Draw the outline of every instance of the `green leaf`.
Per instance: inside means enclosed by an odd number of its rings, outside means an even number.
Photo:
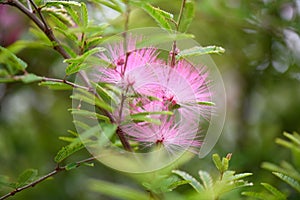
[[[282,134],[289,139],[294,143],[299,146],[300,149],[300,143],[299,134],[297,137],[297,133],[293,133],[295,134],[293,135],[289,133],[285,132]]]
[[[208,190],[211,189],[212,189],[213,185],[213,180],[209,173],[205,171],[200,170],[198,173],[199,173],[199,176],[203,184],[204,188]]]
[[[73,89],[72,86],[69,85],[61,82],[54,82],[50,81],[47,81],[39,83],[40,86],[46,86],[50,89],[57,90],[71,90]]]
[[[86,163],[82,163],[82,165],[90,167],[94,167],[94,163],[88,163],[84,162]]]
[[[73,142],[79,138],[71,137],[60,136],[59,139],[63,141],[70,142],[70,143]]]
[[[194,56],[198,56],[208,54],[220,54],[225,52],[225,49],[221,47],[215,46],[210,46],[204,47],[196,46],[189,49],[186,49],[178,53],[178,56],[177,54],[176,59],[186,58],[187,57]]]
[[[188,29],[195,15],[195,4],[193,0],[186,0],[185,6],[183,12],[182,18],[180,23],[179,30],[181,32],[186,32]]]
[[[20,174],[17,180],[17,182],[16,187],[18,188],[26,185],[30,183],[36,179],[38,174],[38,170],[34,169],[28,169],[26,170]]]
[[[88,91],[81,89],[78,88],[76,94],[75,91],[71,97],[73,99],[74,99],[85,102],[91,105],[94,105],[109,112],[112,112],[113,110],[113,108],[108,104],[102,100],[97,97],[93,94]]]
[[[219,172],[223,173],[221,172],[223,172],[223,167],[221,159],[219,155],[217,154],[213,154],[212,157],[214,163]]]
[[[49,8],[44,8],[43,11],[47,13],[50,17],[50,19],[53,23],[55,26],[55,28],[60,28],[62,30],[68,30],[68,27],[74,25],[74,23],[70,17],[66,14],[61,12],[61,8],[58,8],[53,7]]]
[[[261,167],[270,171],[272,171],[284,173],[286,171],[283,169],[279,166],[275,164],[268,162],[263,162],[261,165]]]
[[[171,175],[161,174],[153,174],[153,176],[150,175],[149,177],[150,179],[146,182],[143,183],[143,185],[147,190],[152,192],[158,194],[169,192],[176,188],[177,187],[184,184],[188,184],[189,182],[190,181],[183,180],[176,175],[175,174],[170,176]]]
[[[296,147],[294,143],[293,145],[293,143],[280,138],[276,138],[275,142],[280,145],[289,149],[297,148]]]
[[[157,115],[173,115],[174,113],[170,111],[156,111],[152,112],[141,112],[134,114],[129,115],[132,117],[137,116],[142,116]]]
[[[120,199],[133,200],[149,200],[149,194],[136,190],[133,189],[129,187],[108,182],[104,181],[96,180],[90,180],[88,185],[90,189],[96,192],[100,192],[99,193]]]
[[[64,35],[64,36],[72,41],[77,41],[78,40],[76,35],[72,33],[69,32],[69,31],[56,27],[54,27],[54,29]],[[66,46],[65,44],[64,48]],[[75,55],[77,55],[76,53]]]
[[[109,1],[105,0],[93,0],[96,2],[106,6],[120,13],[124,13],[125,11],[125,6],[117,1],[113,0]]]
[[[283,161],[281,165],[282,165],[282,167],[272,163],[267,162],[263,162],[261,166],[263,168],[272,172],[279,172],[283,174],[286,174],[299,181],[300,179],[300,175],[298,171],[289,163],[285,161]]]
[[[189,39],[194,38],[194,35],[190,34],[180,33],[167,33],[169,34],[163,33],[156,34],[154,36],[152,33],[152,36],[150,38],[144,39],[136,44],[136,48],[139,49],[139,48],[143,48],[151,46],[156,46],[160,47],[161,46],[163,47],[164,44],[173,43],[173,41],[177,41]]]
[[[171,30],[172,28],[171,23],[169,22],[173,21],[173,16],[172,14],[160,9],[155,7],[148,3],[139,2],[135,1],[131,1],[132,4],[141,8],[146,12],[157,22],[159,26],[167,30]]]
[[[196,103],[199,105],[210,106],[215,106],[215,103],[207,101],[200,101]]]
[[[278,172],[272,172],[273,174],[288,184],[292,187],[299,192],[300,192],[300,186],[299,182],[296,181],[296,180],[289,176]]]
[[[1,175],[0,176],[0,187],[1,185],[4,186],[12,188],[16,188],[16,184],[15,183],[11,183],[9,180],[9,177]]]
[[[102,132],[100,133],[102,133],[98,139],[98,146],[102,146],[106,144],[112,137],[115,134],[118,127],[116,124],[100,123],[101,130]]]
[[[171,191],[175,189],[179,186],[188,184],[191,182],[187,180],[179,180],[181,181],[177,181],[173,183],[169,186],[169,190]]]
[[[75,1],[58,1],[53,0],[49,1],[46,1],[46,2],[45,6],[52,7],[50,6],[55,6],[59,7],[60,5],[67,6],[75,6],[80,7],[81,5],[81,4]]]
[[[69,63],[81,63],[85,61],[88,57],[96,53],[98,53],[106,50],[105,48],[101,47],[97,47],[92,49],[88,51],[87,51],[83,54],[75,58],[65,59],[64,62]]]
[[[74,144],[81,143],[85,145],[97,145],[97,147],[101,147],[109,142],[113,135],[115,135],[117,127],[119,127],[115,124],[101,123],[93,127],[90,127],[82,122],[78,121],[73,122],[76,124],[77,128],[79,127],[83,129],[83,132],[81,133],[79,138],[75,138],[77,139],[72,143],[70,145]]]
[[[75,57],[76,58],[65,59],[64,62],[69,63],[69,66],[65,69],[67,75],[70,75],[79,71],[87,67],[83,64],[89,57],[96,53],[103,51],[107,50],[106,49],[102,47],[97,47],[90,50],[89,50],[82,55]]]
[[[139,113],[137,114],[130,115],[130,119],[134,121],[135,122],[147,122],[152,123],[158,125],[162,124],[160,123],[162,122],[158,119],[152,118],[148,115],[139,115]]]
[[[107,123],[111,122],[110,121],[110,120],[107,116],[101,115],[97,113],[85,110],[75,109],[69,109],[70,112],[71,110],[72,115],[79,115],[84,116],[90,118],[102,120]]]
[[[35,40],[39,42],[40,42],[41,45],[44,45],[49,47],[53,47],[53,45],[51,41],[49,39],[43,32],[36,28],[30,28],[29,30],[31,34],[33,34],[35,36]]]
[[[238,180],[240,181],[226,182],[221,191],[220,194],[228,192],[242,187],[246,187],[253,186],[253,183],[242,180]]]
[[[146,122],[153,123],[159,125],[161,124],[161,121],[158,119],[153,118],[150,116],[155,115],[173,115],[173,112],[167,111],[160,111],[156,112],[142,112],[134,114],[131,114],[130,116],[130,120],[132,120],[136,122]]]
[[[36,41],[22,40],[18,40],[8,47],[6,48],[13,53],[15,53],[15,54],[26,48],[43,48],[47,47],[48,49],[48,46],[44,44],[40,41]]]
[[[34,74],[30,73],[29,73],[25,74],[25,75],[21,77],[21,81],[25,83],[29,83],[34,82],[41,81],[43,78]]]
[[[85,131],[90,129],[90,126],[87,124],[81,121],[74,120],[73,122],[76,127],[77,125],[77,127],[82,129],[85,130]]]
[[[80,16],[77,10],[78,9],[75,9],[71,6],[66,6],[64,7],[67,11],[67,12],[71,17],[77,25],[80,25]]]
[[[74,163],[70,163],[65,166],[65,169],[68,171],[74,169],[78,167],[78,165],[75,161]]]
[[[257,199],[266,200],[270,200],[270,198],[271,198],[269,194],[262,192],[244,191],[246,192],[242,192],[241,194],[245,196],[252,197]]]
[[[299,141],[300,141],[300,134],[296,133],[298,132],[293,132],[293,136]]]
[[[97,37],[89,38],[86,40],[86,46],[84,47],[89,48],[99,45],[102,41],[103,43],[104,38],[103,40],[103,37],[99,37],[101,36]]]
[[[285,171],[289,172],[288,173],[288,175],[297,180],[300,181],[300,174],[294,166],[288,162],[284,161],[282,161],[281,164],[282,168],[286,170]]]
[[[286,195],[271,185],[267,183],[261,183],[261,185],[262,185],[270,192],[279,199],[283,200],[286,199]]]
[[[69,75],[76,73],[81,70],[87,69],[89,67],[85,64],[81,63],[71,63],[73,64],[69,64],[65,71],[66,71],[66,74]]]
[[[204,189],[203,185],[202,185],[193,177],[187,173],[183,171],[177,170],[173,170],[172,173],[176,174],[182,178],[183,179],[187,181],[189,181],[189,183],[197,192],[201,193]]]
[[[228,170],[229,164],[229,160],[227,158],[223,157],[222,160],[222,172],[224,172]]]
[[[0,64],[0,77],[4,77],[9,76],[9,74],[7,70],[5,68],[4,70],[4,65],[2,64]]]
[[[80,135],[76,132],[71,130],[68,130],[67,132],[76,137],[78,137]]]
[[[236,174],[235,176],[235,171],[225,171],[223,175],[221,180],[217,180],[214,186],[214,193],[221,194],[228,192],[241,187],[252,186],[253,184],[243,180],[240,180],[243,178],[252,175],[251,173],[246,173]]]
[[[250,176],[254,174],[251,173],[241,173],[237,174],[234,174],[234,175],[227,178],[225,179],[228,181],[234,181]],[[230,171],[226,171],[224,174],[224,179],[226,177],[226,173]]]
[[[76,140],[76,142],[74,142],[66,146],[61,148],[55,157],[54,160],[56,163],[60,163],[61,162],[68,157],[78,151],[84,148],[85,147],[83,143],[79,140]]]
[[[92,84],[96,89],[97,92],[104,101],[108,103],[112,103],[116,104],[117,102],[113,96],[111,95],[109,91],[100,85],[96,83],[92,82]]]
[[[81,33],[85,33],[89,36],[88,39],[92,39],[94,37],[98,37],[102,38],[102,36],[105,31],[109,26],[109,24],[107,23],[103,23],[95,25],[90,25],[86,27],[72,27],[67,30],[71,33],[77,33],[75,34]],[[103,38],[102,40],[104,40]]]
[[[8,72],[9,72],[9,74],[13,75],[21,71],[23,72],[27,67],[27,65],[24,61],[19,58],[14,54],[12,52],[5,48],[0,46],[0,63],[5,64]]]
[[[87,27],[88,25],[88,11],[85,3],[81,2],[81,9],[82,21],[82,25],[83,27]]]

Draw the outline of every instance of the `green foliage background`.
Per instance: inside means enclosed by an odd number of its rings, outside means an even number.
[[[226,1],[218,0],[198,0],[196,4],[196,14],[188,32],[195,34],[195,38],[202,46],[213,45],[223,46],[227,51],[223,56],[216,55],[212,56],[223,76],[227,95],[227,117],[223,133],[213,151],[205,158],[200,160],[196,158],[184,165],[183,169],[196,176],[199,169],[214,171],[211,155],[217,153],[224,155],[232,151],[231,167],[240,172],[250,172],[255,174],[248,179],[255,183],[266,182],[279,187],[284,190],[289,190],[288,186],[283,184],[277,178],[267,171],[260,168],[262,161],[277,162],[291,158],[289,152],[284,150],[274,143],[275,137],[280,137],[283,131],[300,131],[300,45],[299,35],[300,31],[300,1],[286,0],[230,0]],[[13,83],[0,85],[0,174],[4,174],[14,178],[26,168],[37,168],[41,174],[46,173],[56,167],[53,158],[56,153],[65,143],[57,138],[67,134],[67,129],[74,130],[71,114],[66,110],[71,107],[70,91],[54,91],[32,84]],[[79,199],[111,199],[106,196],[102,196],[87,189],[85,183],[90,178],[102,179],[136,188],[140,187],[125,174],[113,170],[97,162],[94,168],[82,167],[76,170],[59,174],[53,179],[38,185],[34,188],[23,191],[10,199]],[[61,57],[51,49],[44,49],[28,48],[17,55],[28,63],[30,72],[51,77],[61,76],[66,66],[63,66]],[[100,22],[107,21],[112,24],[108,32],[115,33],[122,30],[123,22],[120,16],[106,7],[94,8],[88,6],[95,20]],[[141,10],[133,10],[130,18],[129,28],[156,26],[156,22]],[[181,1],[158,0],[150,2],[162,9],[178,15]],[[74,156],[72,160],[88,157],[88,152],[82,151]],[[287,30],[294,30],[296,41],[288,40]],[[26,28],[20,37],[27,38],[32,37]],[[190,187],[182,186],[178,192],[184,192]],[[1,188],[0,194],[11,191],[5,188]],[[239,198],[234,194],[229,194],[228,199]],[[298,199],[297,194],[292,193],[290,199]],[[290,19],[284,15],[292,12],[293,16]],[[99,17],[99,8],[105,15]],[[24,17],[21,13],[13,9],[17,13]],[[31,23],[25,20],[25,24]]]

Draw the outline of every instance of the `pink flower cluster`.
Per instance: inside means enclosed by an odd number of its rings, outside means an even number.
[[[188,61],[183,59],[176,62],[175,66],[170,66],[167,61],[158,58],[159,54],[158,50],[152,47],[136,49],[136,45],[137,39],[131,39],[127,43],[127,50],[122,42],[108,47],[108,51],[100,56],[103,60],[109,62],[111,66],[99,68],[97,81],[112,84],[121,90],[121,94],[119,98],[119,102],[113,114],[128,139],[139,143],[141,148],[150,148],[156,145],[162,146],[168,151],[172,153],[179,151],[188,150],[194,152],[202,145],[199,136],[199,120],[210,118],[211,107],[200,102],[210,102],[212,97],[209,88],[208,74],[204,67],[195,66]],[[139,116],[150,120],[137,120]]]

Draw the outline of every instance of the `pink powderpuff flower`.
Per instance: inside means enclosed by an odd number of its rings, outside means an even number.
[[[172,69],[170,66],[159,64],[157,65],[155,64],[151,66],[155,77],[151,84],[149,84],[138,90],[143,94],[149,96],[153,96],[160,100],[165,107],[164,110],[173,110],[175,107],[179,111],[183,118],[188,118],[190,122],[192,117],[199,119],[199,115],[208,120],[212,110],[212,106],[206,105],[206,102],[211,102],[212,98],[212,95],[209,89],[210,87],[210,83],[208,80],[208,74],[203,66],[201,69],[195,67],[190,63],[185,60],[180,60]]]
[[[173,67],[174,71],[172,71],[169,77],[170,81],[169,85],[171,86],[175,84],[178,80],[177,78],[174,78],[175,73],[181,75],[180,82],[186,82],[187,85],[179,83],[178,82],[179,88],[176,88],[176,99],[172,100],[182,107],[181,111],[183,115],[187,116],[191,116],[192,113],[199,115],[206,119],[209,119],[213,107],[210,105],[206,105],[206,102],[212,102],[212,94],[210,90],[210,86],[211,82],[208,79],[208,73],[206,67],[195,66],[189,62],[185,60],[181,60]],[[193,94],[187,94],[187,91],[192,91]],[[174,90],[173,87],[169,89]],[[189,89],[185,88],[188,87]]]
[[[127,50],[124,49],[123,43],[114,45],[108,47],[108,55],[101,53],[101,58],[107,62],[111,63],[110,67],[99,69],[100,74],[98,77],[100,82],[110,83],[120,88],[123,94],[120,99],[125,98],[127,106],[120,106],[113,115],[117,117],[117,121],[121,122],[127,119],[132,114],[137,114],[143,112],[150,112],[171,111],[176,113],[172,116],[161,114],[150,115],[148,116],[160,120],[161,124],[145,122],[128,122],[120,127],[129,138],[140,143],[146,147],[150,147],[154,145],[161,145],[169,152],[173,153],[189,149],[190,151],[195,152],[201,145],[198,134],[200,117],[209,118],[211,111],[211,107],[204,105],[198,102],[210,102],[212,96],[209,89],[208,73],[205,68],[198,69],[192,64],[185,60],[181,60],[176,63],[174,67],[170,67],[157,58],[158,52],[153,48],[147,48],[135,49],[137,39],[130,39],[127,43]],[[119,109],[122,109],[121,113]]]
[[[205,67],[199,70],[190,63],[184,60],[180,60],[172,69],[170,66],[159,64],[155,64],[151,65],[152,71],[155,75],[153,80],[138,90],[140,93],[140,98],[135,99],[135,104],[131,105],[131,113],[166,111],[174,111],[174,116],[159,115],[151,116],[153,118],[160,119],[161,123],[160,125],[152,123],[132,123],[122,127],[130,138],[143,144],[147,147],[161,144],[169,152],[173,153],[188,149],[196,154],[196,149],[200,147],[201,143],[199,140],[199,128],[200,116],[201,116],[207,119],[210,115],[212,107],[201,104],[201,102],[210,102],[212,97],[209,88],[208,74],[205,70]],[[154,98],[154,100],[149,100],[149,96]]]
[[[161,118],[161,125],[146,123],[134,123],[123,126],[122,128],[132,140],[140,142],[142,147],[146,148],[150,148],[154,146],[161,146],[167,150],[171,154],[181,153],[184,151],[188,150],[196,154],[198,148],[201,146],[201,142],[197,139],[195,134],[192,134],[197,130],[193,130],[182,127],[180,124],[174,124],[174,119],[165,116]]]
[[[162,62],[157,59],[157,49],[150,47],[137,49],[136,46],[137,39],[130,37],[127,43],[127,50],[124,46],[123,42],[108,46],[108,54],[101,53],[100,57],[111,65],[99,69],[100,75],[98,75],[99,82],[104,82],[113,84],[119,86],[124,89],[128,89],[128,87],[132,87],[135,85],[140,85],[147,80],[152,76],[148,66],[153,63],[157,63]]]

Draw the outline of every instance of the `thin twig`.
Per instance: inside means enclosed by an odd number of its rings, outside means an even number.
[[[48,81],[55,82],[64,83],[71,86],[73,88],[79,88],[83,89],[87,91],[91,91],[91,88],[80,85],[77,84],[63,79],[52,78],[46,77],[42,77],[42,79],[37,81],[39,82],[43,82]],[[26,71],[25,70],[24,75],[16,75],[12,77],[14,79],[12,80],[18,81],[22,81],[24,77],[28,72]]]
[[[182,0],[182,2],[179,14],[176,27],[176,28],[178,32],[181,21],[183,13],[184,7],[185,9],[186,0]]]
[[[127,67],[128,59],[130,52],[128,52],[128,45],[127,41],[128,37],[127,33],[129,25],[130,7],[128,4],[128,1],[125,1],[126,7],[125,16],[124,31],[122,37],[123,35],[123,46],[125,54],[125,59],[123,68],[121,68],[121,74],[123,78]],[[123,130],[118,126],[117,130],[116,132],[125,150],[130,151],[131,153],[132,149],[131,146],[128,141]],[[118,124],[121,119],[124,105],[125,100],[127,91],[128,91],[128,87],[125,92],[125,93],[122,94],[121,98],[121,102],[120,106]]]
[[[31,4],[34,8],[36,11],[38,15],[45,27],[45,31],[47,31],[47,29],[51,29],[50,28],[47,23],[44,17],[41,13],[41,11],[34,2],[33,0],[29,0]]]
[[[175,39],[173,42],[173,43],[171,55],[171,61],[170,66],[173,68],[175,66],[176,62],[177,48],[177,44]],[[180,23],[182,18],[184,7],[185,9],[186,0],[182,0],[182,2],[178,18],[176,24],[175,22],[176,30],[177,32],[179,29]]]
[[[42,81],[46,81],[57,82],[64,83],[73,87],[74,88],[79,88],[83,89],[87,91],[90,91],[90,88],[88,87],[82,86],[69,81],[63,79],[59,79],[53,78],[43,77]]]
[[[3,200],[11,196],[14,196],[15,194],[20,192],[31,187],[33,187],[38,184],[42,182],[50,177],[51,177],[59,173],[60,172],[65,171],[67,170],[66,166],[68,165],[66,165],[61,167],[59,166],[58,166],[52,171],[36,180],[22,187],[17,188],[14,190],[6,194],[1,197],[0,196],[0,200]],[[96,159],[95,157],[92,157],[76,162],[76,168],[80,166],[85,163],[88,163]]]

